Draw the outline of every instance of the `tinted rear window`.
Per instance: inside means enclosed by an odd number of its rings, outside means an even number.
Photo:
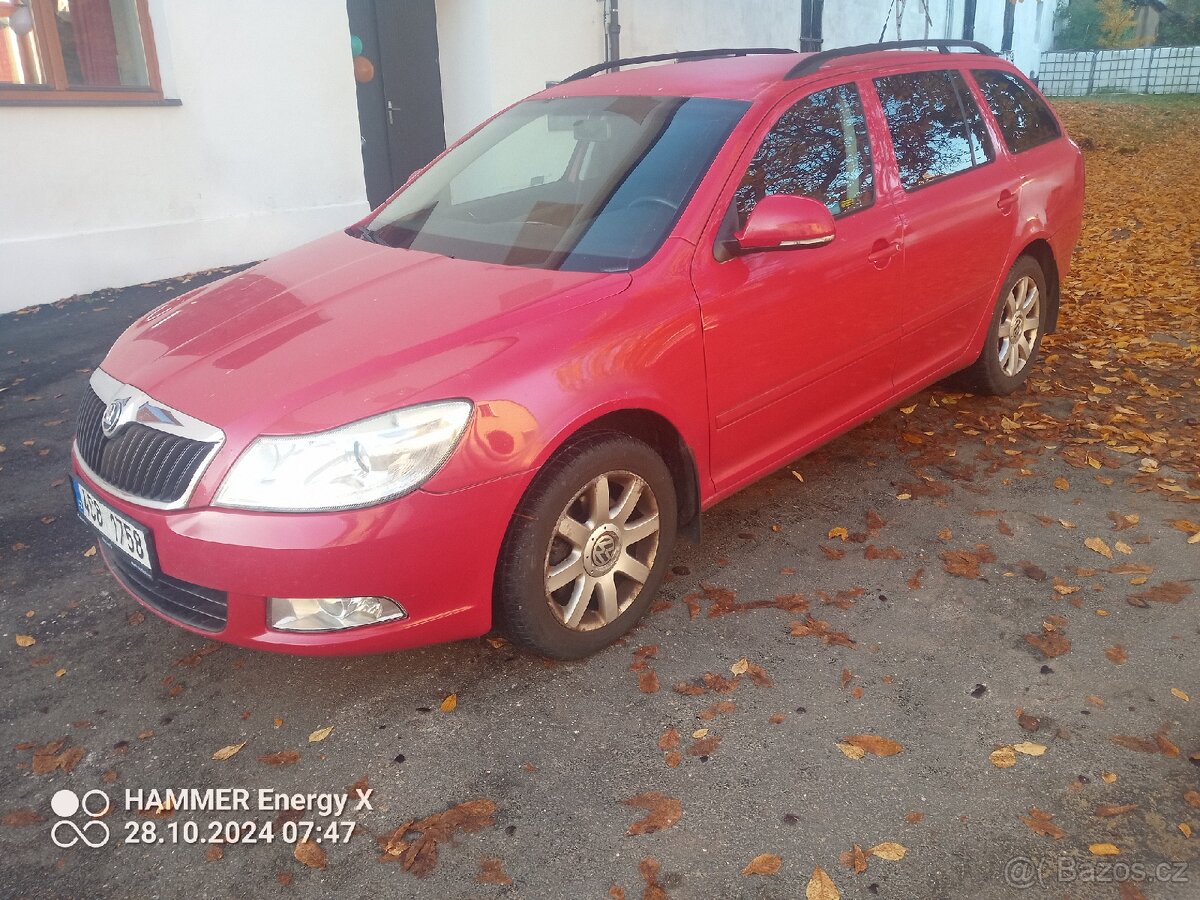
[[[1060,133],[1057,123],[1043,100],[1018,77],[1012,73],[995,70],[976,70],[972,73],[997,122],[1008,149],[1013,153],[1019,153],[1057,138]]]
[[[910,190],[987,162],[993,158],[993,150],[979,111],[961,74],[956,71],[941,70],[897,74],[876,79],[875,84],[888,123],[903,188]]]

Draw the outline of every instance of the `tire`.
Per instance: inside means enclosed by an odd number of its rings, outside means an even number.
[[[963,372],[960,381],[965,388],[981,394],[1009,395],[1024,383],[1035,359],[1044,333],[1049,300],[1044,272],[1036,260],[1028,256],[1022,256],[1016,262],[1006,278],[989,324],[984,345],[979,358]],[[1015,342],[1004,332],[1015,327],[1020,329],[1024,340]],[[1020,317],[1015,316],[1020,306]]]
[[[567,660],[585,657],[612,643],[636,625],[659,588],[674,545],[678,512],[673,479],[663,460],[645,443],[614,431],[584,435],[558,452],[535,478],[518,507],[501,548],[494,588],[495,611],[502,627],[513,641],[545,656]]]

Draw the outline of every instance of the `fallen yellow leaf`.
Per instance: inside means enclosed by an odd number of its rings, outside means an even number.
[[[1190,698],[1188,694],[1181,690],[1173,687],[1171,690],[1172,695],[1181,700],[1185,702],[1189,702]]]
[[[212,759],[219,761],[227,760],[240,751],[245,746],[247,742],[243,742],[237,744],[225,746],[212,754]]]
[[[989,756],[989,761],[998,768],[1008,768],[1013,767],[1016,763],[1016,757],[1013,747],[1009,746],[1003,746],[992,752]]]
[[[97,548],[93,545],[86,551],[85,551],[83,555],[88,558],[93,557],[97,554]]]
[[[730,667],[730,671],[735,675],[741,675],[747,673],[749,666],[749,662],[747,658],[743,657],[736,662]]]
[[[782,861],[780,857],[774,854],[764,853],[756,856],[741,872],[742,876],[757,875],[771,876],[779,871]]]
[[[843,739],[846,743],[859,747],[868,753],[882,757],[889,757],[900,753],[904,750],[901,744],[888,738],[872,734],[849,735]]]
[[[1115,845],[1106,842],[1089,844],[1089,849],[1092,854],[1098,856],[1108,856],[1117,855],[1121,852]]]
[[[1054,483],[1055,488],[1064,491],[1069,490],[1070,486],[1069,481],[1065,478],[1060,476],[1060,477],[1055,478]]]
[[[309,742],[317,742],[324,741],[330,735],[333,730],[333,726],[327,726],[311,733],[308,738]]]
[[[817,865],[806,887],[805,900],[840,900],[840,893],[830,877],[821,867]]]
[[[869,853],[879,858],[891,861],[897,861],[904,858],[907,852],[907,848],[901,844],[894,842],[883,842],[868,850]]]
[[[36,638],[30,635],[17,634],[15,637],[16,644],[20,647],[25,648],[32,646],[37,643]]]
[[[64,668],[60,668],[54,672],[56,678],[61,678],[67,674],[67,670]]]
[[[1115,783],[1118,779],[1118,774],[1110,772],[1106,772],[1101,774],[1101,778],[1106,784],[1110,784]]]
[[[1043,745],[1030,742],[1023,742],[1013,745],[1013,750],[1026,755],[1035,756],[1040,756],[1044,754],[1047,748]]]
[[[455,710],[457,705],[457,697],[456,693],[451,693],[440,704],[440,710],[447,713]]]
[[[842,541],[846,541],[848,537],[848,530],[844,527],[839,526],[830,529],[828,532],[827,537],[831,539],[836,537]]]
[[[691,736],[695,739],[699,739],[704,737],[708,735],[710,729],[704,728],[699,728],[692,732]]]
[[[1185,837],[1190,839],[1192,835],[1192,829],[1188,823],[1179,823],[1178,827],[1182,834],[1183,833]]]
[[[836,745],[841,752],[848,758],[858,760],[864,757],[866,751],[859,747],[850,744],[838,742]]]
[[[1103,556],[1109,559],[1113,559],[1113,554],[1112,550],[1104,540],[1098,537],[1091,537],[1083,541],[1086,547]]]

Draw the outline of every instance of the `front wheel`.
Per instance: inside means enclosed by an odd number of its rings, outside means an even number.
[[[573,660],[594,653],[627,632],[640,619],[660,585],[676,537],[677,507],[672,476],[663,461],[647,444],[622,434],[602,433],[583,438],[558,453],[536,477],[513,518],[501,550],[495,586],[495,609],[510,637],[542,655]]]
[[[980,393],[1003,395],[1011,393],[1025,381],[1040,345],[1045,327],[1048,298],[1044,273],[1037,261],[1027,256],[1021,256],[1014,265],[1006,279],[990,323],[983,350],[978,360],[963,373],[967,386]]]

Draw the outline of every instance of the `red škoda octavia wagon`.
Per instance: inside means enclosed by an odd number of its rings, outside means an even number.
[[[940,52],[915,51],[905,42],[799,55],[784,51],[705,51],[629,61],[680,61],[601,75],[590,69],[506,109],[452,147],[361,223],[171,301],[134,322],[91,376],[74,446],[76,499],[118,581],[154,612],[188,629],[242,646],[301,653],[368,653],[482,635],[498,620],[515,639],[541,653],[570,659],[601,649],[637,623],[658,588],[678,534],[696,533],[701,510],[940,378],[964,368],[980,392],[1007,393],[1021,384],[1058,313],[1059,287],[1082,225],[1082,157],[1038,91],[1013,67],[974,43],[934,41]]]

